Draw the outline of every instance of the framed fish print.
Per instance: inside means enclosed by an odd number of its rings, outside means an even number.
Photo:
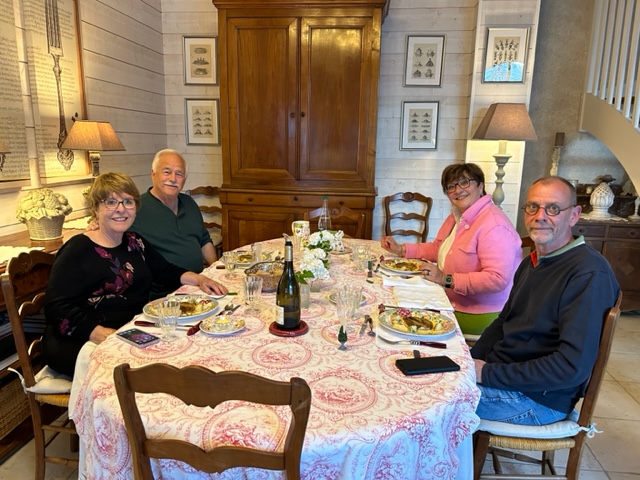
[[[186,135],[187,145],[220,145],[219,118],[219,99],[185,99],[185,113]]]
[[[439,102],[435,101],[427,102],[414,102],[404,101],[402,105],[401,138],[400,150],[437,149],[438,116]]]

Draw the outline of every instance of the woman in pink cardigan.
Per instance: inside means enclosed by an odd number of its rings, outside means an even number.
[[[495,319],[507,300],[512,285],[514,273],[522,258],[520,237],[502,210],[493,204],[490,196],[486,194],[484,187],[484,174],[476,164],[450,164],[442,173],[441,184],[453,207],[453,212],[445,220],[433,242],[414,244],[398,244],[393,237],[386,236],[381,239],[382,248],[394,254],[407,258],[422,258],[436,263],[423,271],[424,278],[445,287],[463,333],[470,335],[478,335]]]

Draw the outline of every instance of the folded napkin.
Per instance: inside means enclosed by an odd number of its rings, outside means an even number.
[[[432,284],[428,286],[410,287],[394,287],[393,290],[396,301],[396,305],[407,308],[429,308],[431,309],[453,311],[453,308],[443,288],[438,285]]]
[[[415,275],[408,278],[403,278],[398,275],[389,276],[382,276],[383,286],[390,287],[406,286],[417,287],[427,287],[430,285],[434,285],[433,283],[426,280],[419,275]]]

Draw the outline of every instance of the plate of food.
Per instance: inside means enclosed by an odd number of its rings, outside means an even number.
[[[410,274],[419,274],[421,271],[421,267],[424,267],[427,262],[423,260],[417,259],[411,259],[400,258],[396,259],[385,259],[380,262],[380,266],[385,269],[389,271],[397,273]]]
[[[253,255],[251,251],[237,251],[237,261],[236,263],[238,267],[247,267],[251,265],[253,260]],[[262,252],[262,261],[267,261],[271,260],[272,254],[274,252]]]
[[[185,323],[197,318],[213,313],[218,306],[218,302],[206,295],[194,294],[186,294],[182,295],[172,295],[180,300],[180,316],[177,321],[180,323]],[[156,319],[159,313],[159,305],[166,298],[160,298],[146,304],[143,308],[143,313],[149,317]]]
[[[336,304],[336,300],[337,292],[333,291],[335,292],[331,292],[328,296],[329,301],[334,304]],[[362,294],[361,299],[360,305],[362,306],[362,305],[366,304],[366,298],[364,294]]]
[[[352,249],[348,247],[344,247],[341,249],[337,249],[331,250],[331,252],[330,253],[334,255],[343,255],[352,253]]]
[[[387,329],[396,334],[406,335],[418,339],[423,339],[427,338],[430,340],[445,339],[451,336],[455,333],[456,325],[455,321],[435,311],[420,309],[396,308],[387,308],[379,314],[379,323],[382,327]]]
[[[245,321],[241,318],[228,315],[221,315],[217,316],[214,316],[204,319],[200,325],[200,330],[207,335],[216,336],[220,336],[229,335],[240,331],[245,328]]]

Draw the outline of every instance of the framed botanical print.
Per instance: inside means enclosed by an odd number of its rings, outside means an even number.
[[[438,116],[439,102],[435,101],[427,102],[414,102],[404,101],[402,105],[401,136],[400,150],[437,149]]]
[[[487,34],[487,40],[484,67],[482,77],[482,83],[524,83],[525,70],[528,46],[528,38],[529,28],[495,28],[489,27]]]

